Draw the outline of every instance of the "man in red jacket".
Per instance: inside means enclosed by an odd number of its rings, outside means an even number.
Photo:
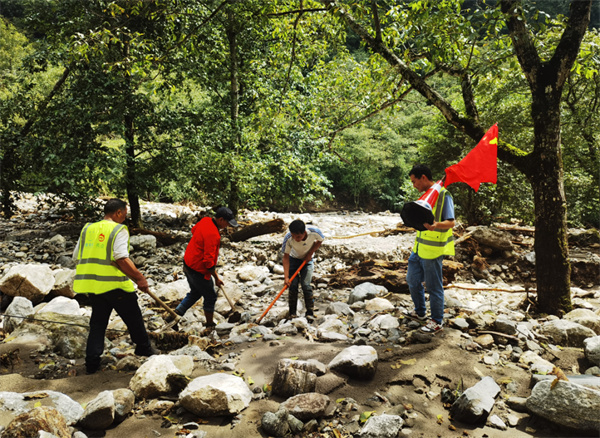
[[[184,271],[190,287],[190,291],[174,311],[181,316],[202,297],[204,297],[203,307],[206,320],[206,327],[210,329],[215,326],[213,318],[217,295],[213,285],[222,286],[223,282],[219,277],[216,271],[216,265],[218,260],[221,238],[219,230],[230,226],[237,227],[238,225],[231,210],[225,207],[221,207],[216,210],[214,218],[204,217],[192,228],[192,237],[186,249],[184,256]]]

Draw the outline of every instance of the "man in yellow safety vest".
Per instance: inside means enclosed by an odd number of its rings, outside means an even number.
[[[148,282],[129,258],[129,235],[127,227],[123,224],[127,215],[127,203],[119,199],[109,199],[104,206],[104,220],[86,224],[82,230],[73,254],[77,264],[73,290],[79,294],[88,294],[92,312],[86,350],[86,370],[88,374],[94,373],[100,368],[106,330],[112,310],[116,311],[128,328],[132,341],[136,344],[135,355],[148,356],[158,353],[151,344],[144,323],[132,279],[141,291],[148,292]]]
[[[415,243],[408,261],[407,280],[412,300],[415,306],[414,310],[407,312],[408,316],[424,321],[427,320],[424,281],[430,300],[431,320],[421,328],[422,332],[435,333],[443,328],[444,298],[442,267],[444,255],[455,255],[452,229],[455,225],[454,206],[452,195],[443,187],[433,207],[434,220],[432,224],[424,223],[425,231],[417,231]],[[431,171],[427,166],[420,164],[414,166],[409,173],[410,180],[415,188],[421,192],[425,192],[435,184]]]

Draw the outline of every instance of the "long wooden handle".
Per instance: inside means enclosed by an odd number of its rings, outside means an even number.
[[[227,300],[232,310],[235,311],[235,307],[234,304],[231,299],[230,299],[225,291],[225,290],[221,284],[219,287],[219,289],[220,289]]]
[[[287,288],[287,284],[286,284],[267,308],[261,316],[257,319],[256,323],[258,324],[264,317],[269,311],[275,303],[280,297]],[[307,262],[305,259],[303,262],[297,270],[292,276],[289,281],[291,282],[300,272],[304,266]]]
[[[149,295],[162,307],[172,316],[177,319],[178,319],[180,315],[179,315],[152,292],[148,288],[147,294]]]

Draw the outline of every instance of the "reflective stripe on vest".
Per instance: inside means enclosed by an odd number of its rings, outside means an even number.
[[[434,259],[444,255],[455,256],[454,239],[452,229],[440,231],[417,231],[417,234],[413,251],[419,255],[422,259]],[[434,219],[437,223],[442,221],[442,214],[446,196],[449,192],[443,187],[434,206]]]
[[[116,235],[126,226],[111,221],[103,220],[99,222],[86,224],[81,233],[79,243],[76,272],[73,289],[77,293],[88,293],[101,294],[111,290],[120,289],[129,292],[135,291],[135,287],[131,280],[119,269],[114,265],[113,246]]]

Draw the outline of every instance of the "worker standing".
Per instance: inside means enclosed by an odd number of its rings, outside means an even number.
[[[86,224],[82,230],[73,254],[73,257],[77,263],[73,289],[77,294],[87,294],[92,308],[89,333],[87,342],[85,363],[87,374],[93,374],[100,368],[106,330],[112,310],[116,311],[128,328],[132,340],[136,345],[135,354],[142,356],[150,356],[158,353],[151,343],[146,330],[132,280],[137,284],[138,289],[144,292],[148,292],[148,282],[129,258],[129,231],[123,223],[127,216],[127,203],[119,199],[109,199],[104,206],[104,220]]]

